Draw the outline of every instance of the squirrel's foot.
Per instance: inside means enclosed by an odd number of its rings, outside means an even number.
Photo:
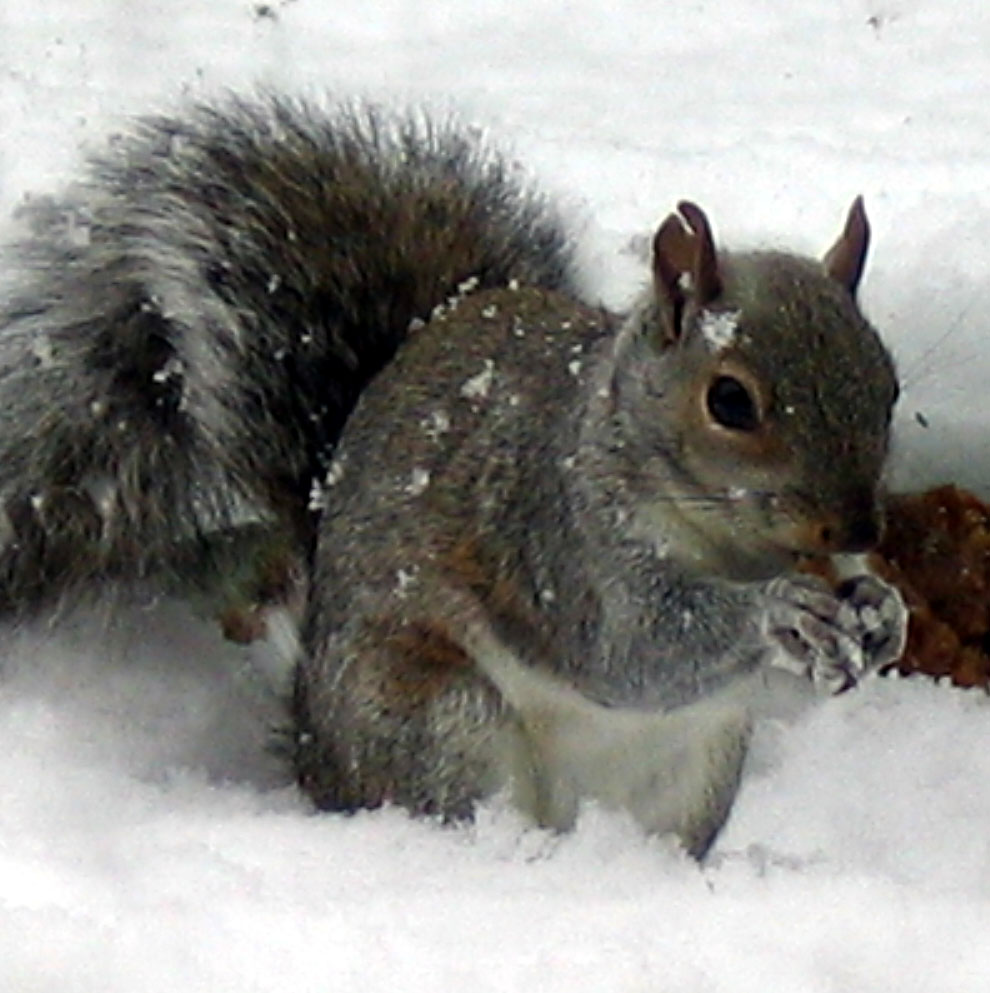
[[[833,695],[854,687],[865,674],[898,658],[903,650],[906,634],[907,610],[897,590],[873,576],[861,575],[845,581],[834,593],[820,580],[804,576],[779,577],[767,584],[768,607],[762,620],[762,632],[774,647],[773,664],[806,677]]]

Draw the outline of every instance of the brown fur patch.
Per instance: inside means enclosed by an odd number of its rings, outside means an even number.
[[[486,614],[513,628],[524,628],[537,638],[545,623],[515,573],[511,563],[487,561],[478,538],[463,538],[452,547],[442,561],[457,583],[464,586],[484,605]]]
[[[472,668],[472,659],[441,622],[426,619],[409,622],[386,637],[383,644],[389,655],[389,669],[384,675],[382,692],[391,704],[401,709],[416,708],[443,694],[457,680]]]
[[[464,538],[451,547],[442,560],[442,564],[459,583],[463,584],[478,598],[486,601],[490,599],[490,591],[495,579],[491,571],[486,569],[481,559],[479,543],[475,538]]]

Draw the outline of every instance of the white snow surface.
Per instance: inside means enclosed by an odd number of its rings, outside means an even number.
[[[0,993],[155,991],[596,991],[730,993],[955,993],[990,989],[990,713],[985,697],[921,681],[875,680],[791,723],[762,726],[736,809],[708,864],[699,868],[662,840],[646,838],[622,818],[589,808],[574,832],[561,838],[531,829],[494,802],[471,828],[446,829],[388,810],[349,817],[315,814],[293,785],[285,760],[270,747],[282,722],[286,670],[273,647],[236,648],[181,604],[135,606],[117,620],[96,609],[0,633]],[[43,194],[69,179],[81,153],[121,127],[127,115],[258,83],[309,94],[360,95],[451,110],[491,130],[547,187],[563,196],[579,233],[589,296],[620,306],[643,280],[642,245],[680,197],[703,204],[722,242],[823,251],[832,241],[855,194],[864,194],[876,235],[861,299],[897,354],[904,381],[893,478],[912,489],[948,478],[990,493],[986,398],[990,358],[982,312],[990,303],[990,10],[982,0],[726,0],[720,2],[421,0],[275,0],[267,5],[237,0],[5,0],[0,15],[0,207],[5,217],[24,196]]]

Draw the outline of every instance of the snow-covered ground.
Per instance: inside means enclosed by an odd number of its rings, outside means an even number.
[[[618,818],[590,809],[573,835],[558,838],[525,828],[508,810],[489,808],[471,830],[445,830],[387,811],[350,818],[312,815],[271,742],[280,719],[278,661],[266,647],[234,648],[176,603],[133,608],[121,622],[83,614],[0,635],[0,993],[193,991],[368,991],[663,991],[667,993],[861,993],[955,993],[990,989],[990,716],[986,698],[918,681],[875,681],[790,725],[763,727],[738,805],[709,865],[701,869]],[[876,233],[862,301],[899,356],[904,384],[894,478],[911,488],[947,478],[990,492],[985,400],[990,360],[983,314],[990,306],[990,14],[983,0],[702,0],[695,2],[498,0],[276,0],[268,5],[240,0],[5,0],[0,15],[0,207],[5,216],[26,193],[50,190],[69,177],[81,151],[120,127],[127,114],[258,82],[311,93],[362,94],[451,108],[493,130],[570,207],[580,234],[589,295],[620,305],[640,278],[642,237],[681,196],[701,202],[725,242],[786,245],[816,253],[832,242],[851,197],[864,193]]]

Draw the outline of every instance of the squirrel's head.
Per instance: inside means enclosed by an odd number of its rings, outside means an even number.
[[[708,221],[698,206],[685,202],[661,224],[653,241],[653,315],[633,329],[633,341],[636,421],[658,457],[656,480],[668,489],[657,500],[672,503],[694,535],[682,546],[703,549],[704,564],[743,579],[780,572],[800,556],[864,551],[877,542],[882,526],[878,489],[887,450],[891,414],[898,390],[892,359],[855,301],[866,256],[870,232],[862,200],[855,200],[840,238],[821,261],[777,252],[720,253],[716,250]],[[667,515],[658,501],[658,520]]]

